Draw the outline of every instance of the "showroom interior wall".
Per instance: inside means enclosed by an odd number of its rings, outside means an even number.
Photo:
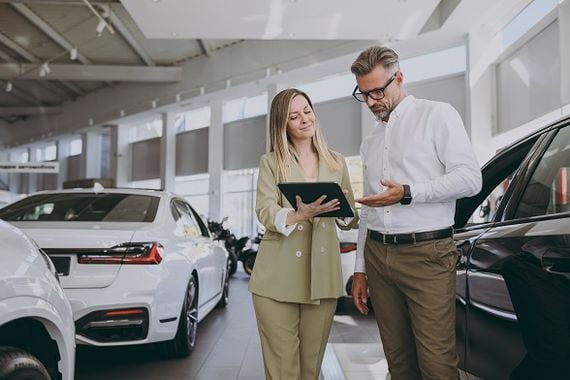
[[[295,57],[297,67],[281,74],[272,69],[270,77],[249,80],[244,75],[234,82],[220,79],[231,70],[229,65],[218,66],[221,72],[215,72],[201,60],[189,63],[190,71],[205,72],[204,78],[214,83],[212,91],[196,92],[196,78],[188,79],[169,90],[184,92],[186,97],[173,108],[161,107],[161,99],[155,111],[144,110],[126,117],[112,120],[112,124],[103,129],[94,124],[94,135],[105,133],[109,135],[109,173],[119,186],[170,187],[198,205],[201,212],[217,219],[232,211],[225,205],[239,199],[244,209],[253,205],[257,162],[267,143],[267,123],[265,114],[224,123],[222,117],[224,104],[239,96],[255,96],[263,91],[274,95],[278,89],[303,83],[340,72],[345,73],[356,53],[345,54],[348,48],[355,51],[355,46],[332,49],[322,55],[337,51],[339,58],[330,57],[331,61],[342,61],[342,66],[323,66],[321,71],[318,64],[303,68],[303,54],[308,55],[313,46],[307,41]],[[538,0],[533,2],[521,2],[521,12],[512,22],[490,28],[487,24],[469,33],[464,39],[450,39],[432,47],[415,48],[420,43],[413,41],[394,42],[393,46],[401,52],[404,59],[418,57],[459,45],[465,45],[465,71],[416,80],[407,87],[415,96],[450,102],[461,114],[482,163],[492,156],[498,148],[550,121],[570,112],[570,1]],[[347,88],[343,96],[316,103],[316,111],[331,147],[349,157],[357,155],[361,139],[372,127],[372,119],[367,109],[346,96],[353,88]],[[217,104],[211,110],[211,126],[177,133],[173,142],[165,142],[165,136],[130,143],[125,126],[161,115],[174,115],[186,109],[192,109],[205,105]],[[58,159],[63,169],[57,181],[60,186],[66,172],[66,180],[81,178],[86,172],[100,177],[103,170],[91,167],[91,155],[84,151],[78,156],[64,151],[75,134],[65,133],[70,120],[60,120],[62,135],[45,139],[58,142]],[[508,31],[524,14],[524,5],[538,3],[550,5],[544,15],[531,8],[536,20],[518,36]],[[9,181],[12,193],[25,193],[31,189],[49,188],[53,184],[46,178],[32,182],[24,175],[9,175]],[[227,58],[234,64],[248,65],[245,52],[230,51],[220,51],[218,63]],[[115,90],[112,97],[134,95],[138,100],[145,97],[134,85]],[[283,43],[276,50],[264,47],[263,54],[274,53],[277,59],[285,60],[283,50],[291,50],[290,45]],[[13,146],[14,157],[27,149],[29,161],[35,146],[42,142]],[[176,181],[165,181],[160,179],[169,167],[174,173]],[[164,165],[166,160],[160,152],[174,153],[174,164]],[[90,145],[84,141],[90,135],[84,130],[81,136],[88,151]],[[249,227],[241,229],[249,233],[253,232],[254,223],[248,222]],[[89,101],[81,102],[73,107],[90,107]],[[263,53],[248,41],[253,53]],[[14,136],[15,141],[26,136],[23,132]],[[71,119],[80,117],[73,109]],[[104,151],[95,145],[90,151]],[[530,82],[524,84],[525,70]],[[111,95],[112,89],[106,89],[107,95]]]

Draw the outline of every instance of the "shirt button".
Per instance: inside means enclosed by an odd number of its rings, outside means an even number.
[[[326,228],[326,226],[325,222],[321,222],[321,226],[322,228]]]
[[[302,256],[302,252],[300,251],[296,251],[295,255],[298,257],[301,257]]]
[[[325,253],[325,248],[323,247],[321,247],[321,253]]]
[[[299,231],[302,231],[304,227],[302,226],[304,225],[298,225],[297,228]]]

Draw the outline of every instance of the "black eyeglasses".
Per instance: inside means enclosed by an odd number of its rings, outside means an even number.
[[[363,92],[358,92],[358,86],[354,88],[352,95],[357,101],[362,102],[366,102],[368,97],[370,97],[375,100],[382,100],[385,96],[385,90],[393,81],[396,78],[397,74],[396,72],[387,82],[383,87],[375,88],[369,91]]]

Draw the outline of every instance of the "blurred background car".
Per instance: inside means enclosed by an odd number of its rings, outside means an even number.
[[[205,222],[184,199],[163,191],[124,189],[104,189],[100,187],[88,190],[68,190],[37,193],[1,209],[0,217],[20,228],[32,237],[54,262],[62,285],[71,303],[75,322],[77,343],[83,345],[108,346],[156,343],[165,357],[180,357],[189,355],[195,346],[198,324],[216,305],[225,307],[229,300],[228,253],[221,243],[213,241]]]
[[[337,228],[340,246],[343,289],[343,297],[339,298],[337,302],[337,311],[343,311],[346,302],[351,302],[352,292],[352,283],[355,264],[358,230],[354,229],[346,231]]]
[[[58,379],[73,380],[75,357],[75,334],[71,307],[56,277],[55,268],[48,257],[26,235],[16,228],[0,220],[0,250],[1,254],[0,277],[0,379],[30,379],[39,380]]]

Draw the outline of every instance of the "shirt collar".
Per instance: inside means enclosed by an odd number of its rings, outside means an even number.
[[[396,107],[392,112],[390,116],[390,118],[394,116],[399,117],[401,116],[411,107],[415,100],[415,97],[412,95],[407,95]]]

